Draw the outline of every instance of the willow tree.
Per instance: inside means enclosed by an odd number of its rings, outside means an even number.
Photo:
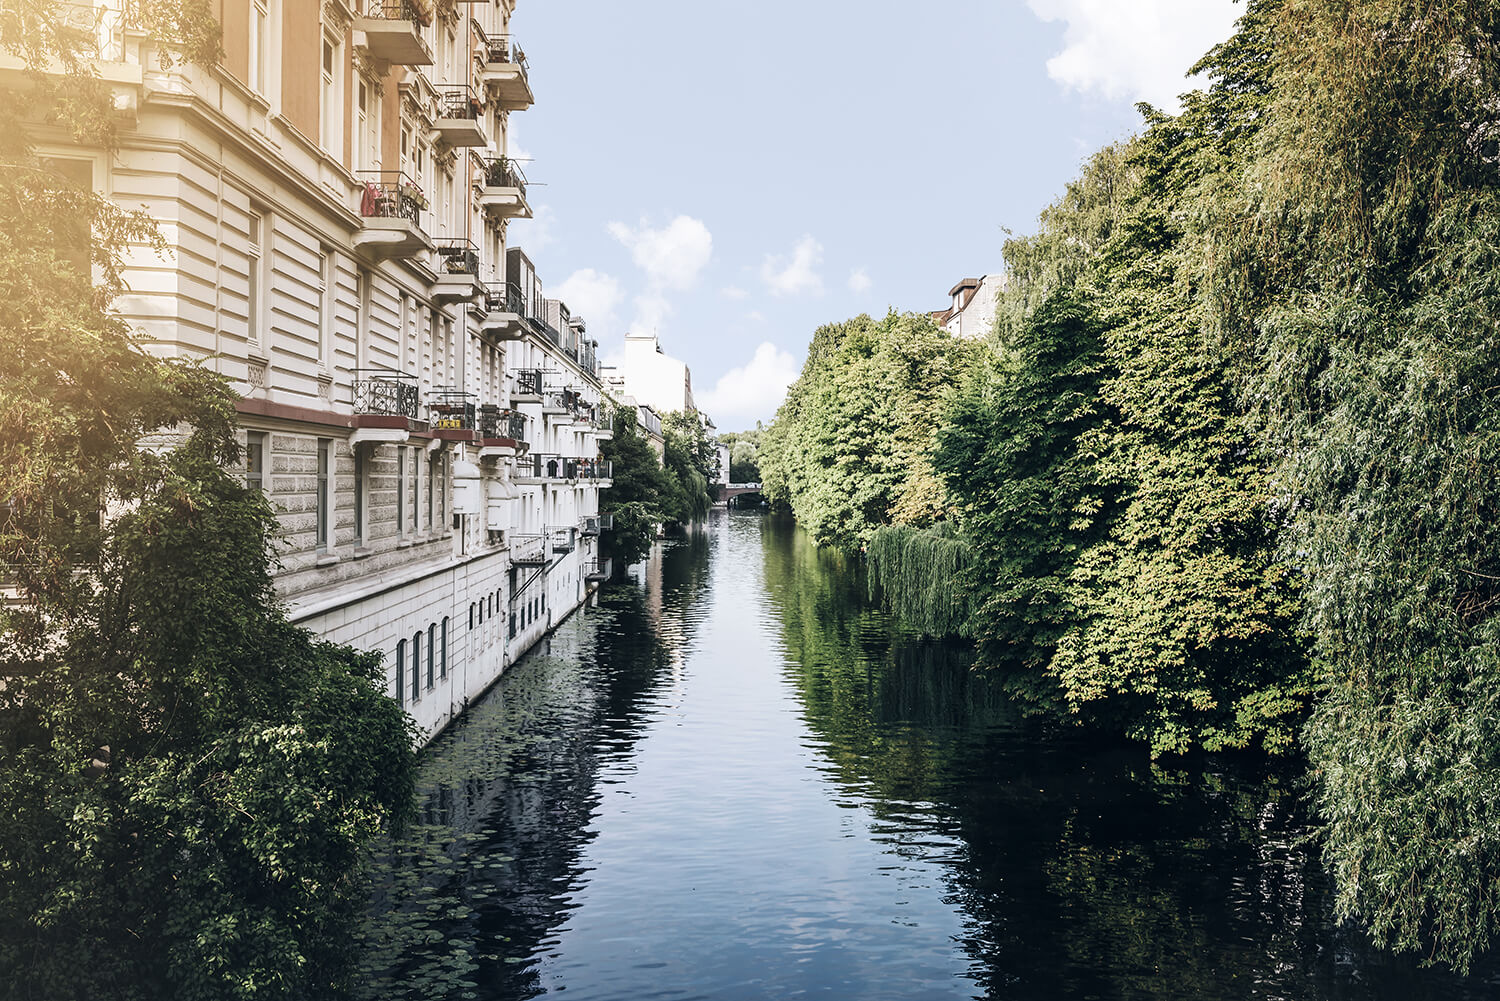
[[[1328,860],[1337,878],[1340,913],[1360,917],[1382,943],[1464,967],[1493,940],[1500,913],[1500,503],[1500,283],[1500,4],[1406,0],[1288,0],[1276,16],[1275,99],[1215,251],[1218,315],[1225,344],[1242,347],[1246,388],[1282,461],[1275,476],[1290,513],[1285,551],[1302,569],[1324,693],[1305,735]]]
[[[109,149],[114,138],[107,91],[90,69],[91,33],[73,30],[62,3],[38,0],[0,11],[0,46],[32,68],[0,96],[0,391],[0,802],[0,997],[223,998],[340,997],[352,980],[351,931],[363,898],[360,875],[364,847],[410,808],[413,759],[409,721],[382,691],[378,659],[324,643],[285,621],[269,576],[276,520],[263,498],[224,471],[236,459],[235,396],[228,385],[193,365],[161,362],[145,353],[109,306],[121,289],[121,255],[128,244],[154,241],[152,220],[101,200],[36,153],[35,135]],[[207,1],[127,4],[164,59],[213,62],[218,34]]]

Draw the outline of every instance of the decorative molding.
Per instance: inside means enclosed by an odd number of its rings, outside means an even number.
[[[323,0],[322,8],[323,22],[326,26],[333,28],[342,34],[347,32],[353,23],[353,12],[340,0]]]

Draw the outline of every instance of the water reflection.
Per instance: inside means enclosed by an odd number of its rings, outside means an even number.
[[[1480,998],[1496,994],[1493,972],[1463,981],[1382,956],[1328,922],[1328,892],[1304,845],[1298,791],[1277,776],[1236,760],[1206,757],[1166,770],[1131,747],[1094,745],[1017,713],[998,690],[971,671],[966,651],[906,635],[866,603],[860,568],[814,548],[790,526],[752,514],[730,514],[667,546],[515,669],[423,759],[424,822],[381,863],[367,940],[369,997],[522,999],[565,990],[571,998],[777,998],[805,994],[842,998]]]

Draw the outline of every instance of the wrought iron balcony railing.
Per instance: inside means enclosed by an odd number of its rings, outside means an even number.
[[[528,565],[545,564],[548,560],[546,552],[547,547],[545,537],[541,535],[525,535],[511,534],[510,539],[511,562],[515,564]]]
[[[437,241],[437,249],[443,273],[478,276],[480,266],[478,249],[471,241],[461,238],[449,238]]]
[[[476,406],[473,395],[459,390],[454,387],[439,387],[432,392],[428,407],[431,418],[431,426],[436,430],[474,430],[476,426]]]
[[[420,227],[421,223],[421,214],[428,206],[427,198],[418,184],[410,177],[401,171],[361,171],[359,175],[364,183],[360,204],[360,215],[369,218],[398,218],[407,220]]]
[[[553,554],[570,553],[577,547],[573,528],[562,528],[552,531],[552,550]]]
[[[433,6],[431,0],[366,0],[363,16],[376,19],[412,21],[424,27],[431,26],[433,19]]]
[[[524,52],[512,35],[507,34],[498,36],[490,41],[487,50],[487,61],[491,63],[507,63],[519,65],[523,72],[529,72],[529,66]]]
[[[359,415],[398,416],[413,420],[417,418],[419,398],[419,386],[416,377],[394,369],[378,368],[358,368],[353,371],[353,411]]]
[[[494,284],[486,286],[485,308],[488,313],[502,312],[520,315],[524,312],[524,302],[520,286],[513,283],[507,283],[503,286]]]
[[[508,420],[509,437],[521,442],[527,441],[527,419],[524,415],[512,413]]]
[[[543,391],[543,372],[539,369],[521,369],[515,371],[515,394],[524,396],[541,395]]]
[[[599,513],[598,518],[599,524],[601,531],[610,531],[614,529],[614,513]]]
[[[504,156],[483,160],[482,182],[483,186],[498,188],[517,188],[525,199],[527,180],[516,161]]]
[[[479,91],[468,85],[444,85],[436,89],[440,108],[439,117],[479,121],[484,117],[485,102]]]

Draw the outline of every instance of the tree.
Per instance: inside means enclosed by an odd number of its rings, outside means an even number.
[[[889,523],[927,525],[944,514],[945,503],[926,457],[943,395],[960,381],[980,349],[975,343],[954,339],[924,315],[891,313],[877,322],[864,314],[842,324],[827,325],[815,332],[804,368],[765,435],[758,456],[763,485],[771,502],[788,506],[817,542],[854,552],[864,546],[879,526]]]
[[[665,519],[662,509],[662,497],[672,486],[645,436],[640,432],[634,408],[621,406],[614,409],[613,436],[600,443],[601,456],[612,462],[612,485],[601,496],[601,507],[613,515],[614,528],[602,533],[602,550],[613,557],[617,572],[622,573],[626,567],[643,559],[649,552],[656,535],[657,528]]]
[[[363,899],[361,856],[371,840],[397,825],[411,807],[414,767],[411,723],[382,690],[376,658],[321,642],[285,621],[269,576],[276,522],[264,499],[223,471],[237,459],[234,394],[224,382],[190,364],[158,361],[143,352],[108,306],[121,290],[120,254],[127,243],[154,240],[150,219],[121,210],[74,184],[33,152],[32,127],[64,128],[81,143],[109,148],[111,123],[107,93],[87,67],[89,33],[70,30],[60,4],[43,0],[0,15],[0,45],[32,67],[29,83],[0,102],[0,345],[0,573],[12,598],[0,610],[0,936],[1,997],[227,998],[340,997],[352,978],[351,931]],[[162,58],[210,62],[217,55],[217,31],[204,1],[132,5],[136,26],[156,35]]]
[[[664,450],[663,465],[670,481],[662,496],[662,509],[667,521],[685,524],[705,515],[712,504],[708,486],[717,478],[719,461],[716,447],[709,439],[701,419],[695,412],[678,412],[668,413],[663,419]]]
[[[1245,394],[1278,457],[1274,481],[1288,516],[1283,548],[1306,579],[1307,617],[1323,692],[1304,736],[1328,863],[1337,879],[1339,914],[1361,918],[1379,942],[1464,968],[1493,942],[1500,915],[1500,683],[1500,528],[1500,405],[1493,386],[1500,363],[1500,176],[1493,109],[1500,103],[1500,9],[1496,5],[1404,0],[1322,3],[1288,0],[1273,12],[1275,94],[1243,178],[1227,194],[1213,251],[1216,322],[1241,368]]]

